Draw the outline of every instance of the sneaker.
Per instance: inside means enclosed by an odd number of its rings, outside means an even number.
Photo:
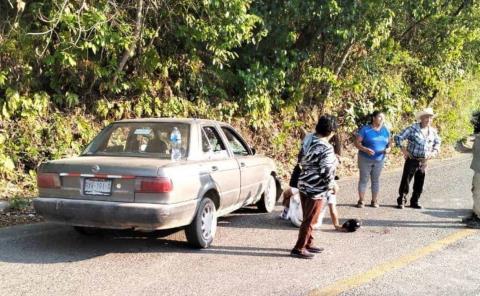
[[[315,247],[311,246],[313,247],[308,247],[306,248],[308,252],[313,253],[320,253],[324,251],[324,248],[316,247]]]
[[[284,208],[280,215],[280,218],[284,220],[288,220],[289,218],[288,214],[289,208]]]
[[[357,203],[356,207],[359,208],[364,208],[364,204],[362,200],[361,202],[360,199]]]
[[[378,208],[379,208],[379,206],[378,202],[372,200],[371,203],[371,207]]]
[[[291,253],[289,254],[293,257],[303,259],[313,259],[315,255],[306,250],[301,250],[301,251],[296,249],[292,249]]]

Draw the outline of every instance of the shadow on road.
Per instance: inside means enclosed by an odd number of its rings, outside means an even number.
[[[437,218],[441,218],[441,220],[436,219],[434,220],[394,220],[372,219],[367,219],[363,220],[363,226],[394,227],[420,228],[457,229],[465,228],[465,225],[461,223],[461,218],[466,216],[471,212],[466,209],[457,209],[435,208],[426,208],[422,210],[413,210],[416,212],[425,215]],[[410,209],[407,208],[401,211],[407,211]]]
[[[200,250],[193,249],[189,246],[181,229],[159,231],[152,233],[145,233],[129,231],[104,231],[101,235],[88,237],[76,233],[71,227],[46,223],[34,224],[36,225],[20,226],[7,230],[0,230],[0,262],[7,262],[31,264],[50,264],[81,261],[116,253],[181,253],[201,256],[208,255],[222,255],[268,257],[288,257],[290,250],[279,248],[269,248],[237,246],[223,246],[215,244],[208,249]],[[362,231],[375,231],[375,227],[381,227],[384,231],[394,227],[417,228],[460,229],[466,227],[460,222],[462,217],[468,214],[470,210],[464,209],[428,208],[420,211],[407,209],[403,211],[412,211],[418,215],[419,219],[412,218],[408,220],[394,219],[363,219]],[[268,215],[262,214],[250,207],[221,218],[218,223],[219,231],[223,228],[265,229],[275,231],[289,230],[294,232],[299,231],[290,222],[279,219],[276,212]],[[322,231],[330,231],[330,219],[325,219]]]
[[[446,229],[444,228],[453,229],[460,229],[466,227],[458,221],[420,221],[398,220],[385,220],[367,219],[362,221],[362,226],[365,227],[395,227],[418,228],[429,228]]]
[[[50,264],[81,261],[116,253],[183,253],[201,256],[208,255],[222,255],[268,257],[284,257],[289,256],[290,249],[235,246],[212,245],[209,249],[195,250],[187,243],[182,229],[169,230],[150,233],[145,233],[130,231],[120,231],[106,230],[97,235],[91,236],[86,236],[79,234],[70,227],[45,223],[29,225],[26,230],[21,230],[22,226],[17,227],[17,233],[9,230],[10,235],[0,232],[0,262],[32,264]],[[245,217],[238,216],[227,219],[231,223],[241,220],[245,220]],[[221,229],[223,217],[218,225]]]
[[[423,212],[424,214],[439,218],[454,219],[458,219],[460,222],[462,218],[471,214],[471,210],[467,209],[460,209],[438,208],[426,208]]]

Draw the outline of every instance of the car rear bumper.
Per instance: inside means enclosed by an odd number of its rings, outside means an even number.
[[[57,198],[46,198],[38,197],[33,200],[33,204],[37,213],[41,215],[48,221],[77,226],[98,227],[102,228],[152,230],[159,229],[166,229],[184,226],[190,224],[196,211],[198,200],[194,200],[176,204],[127,203],[85,200],[76,200]]]

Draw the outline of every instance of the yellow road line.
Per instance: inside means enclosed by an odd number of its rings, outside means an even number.
[[[444,238],[422,248],[416,250],[405,256],[380,264],[365,272],[345,279],[340,280],[324,288],[315,289],[309,292],[308,296],[326,296],[337,295],[341,293],[364,284],[384,275],[385,273],[402,268],[415,261],[458,241],[471,235],[477,231],[470,229],[466,229],[454,233]]]

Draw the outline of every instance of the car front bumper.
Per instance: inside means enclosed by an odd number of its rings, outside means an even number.
[[[195,214],[199,200],[195,200],[174,204],[129,203],[84,200],[78,200],[59,198],[46,198],[38,197],[33,200],[33,204],[37,213],[41,215],[48,221],[76,226],[97,227],[101,228],[122,229],[154,230],[174,228],[184,226],[190,224]]]

